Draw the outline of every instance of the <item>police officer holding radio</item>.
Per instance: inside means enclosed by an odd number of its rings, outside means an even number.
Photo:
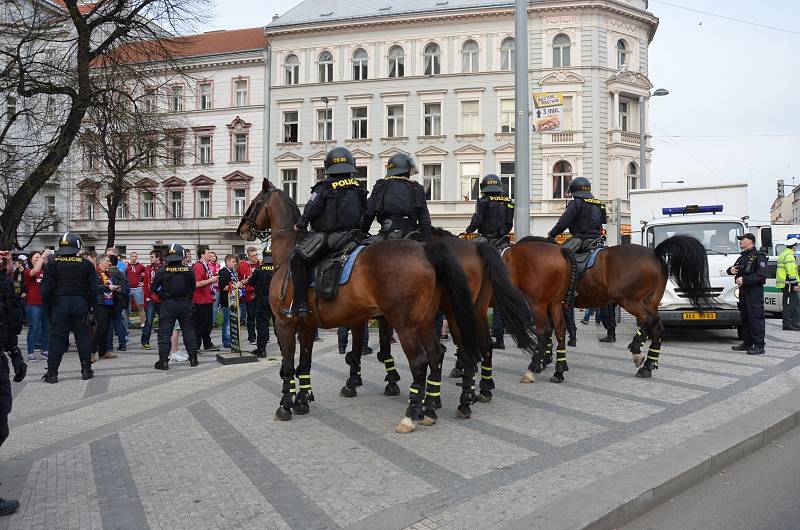
[[[290,308],[282,310],[282,314],[288,317],[307,316],[310,312],[307,302],[308,280],[308,269],[331,250],[337,248],[342,244],[347,233],[358,228],[366,207],[366,192],[354,176],[356,172],[355,161],[349,150],[343,147],[337,147],[328,152],[325,161],[325,179],[318,182],[312,187],[311,195],[300,218],[294,228],[298,231],[303,230],[310,224],[313,231],[297,244],[290,261],[290,267],[293,284],[293,302]]]
[[[739,300],[738,305],[741,316],[742,344],[731,347],[735,351],[745,351],[750,355],[757,355],[764,354],[765,336],[764,291],[763,287],[766,282],[767,272],[767,258],[765,254],[755,248],[756,238],[751,232],[737,237],[740,242],[742,252],[734,265],[727,270],[728,274],[736,276],[736,283],[739,287]]]
[[[178,244],[171,244],[167,251],[166,266],[157,271],[152,284],[152,288],[158,295],[161,300],[158,334],[159,360],[155,364],[155,370],[169,370],[168,364],[171,346],[171,336],[177,319],[180,324],[180,328],[190,361],[190,366],[194,367],[198,366],[198,345],[194,329],[192,300],[195,289],[195,276],[189,266],[184,263],[187,253],[183,246]]]
[[[99,286],[97,274],[92,264],[78,255],[83,247],[80,237],[67,231],[59,241],[59,247],[53,260],[45,264],[41,290],[42,298],[50,319],[50,348],[47,371],[42,380],[47,383],[54,384],[58,382],[58,370],[69,339],[70,330],[74,333],[80,361],[82,380],[92,379],[89,321],[93,318],[93,310]]]
[[[247,281],[249,285],[253,287],[255,292],[256,319],[257,337],[257,347],[253,353],[260,357],[266,357],[266,346],[269,341],[269,323],[271,318],[274,322],[274,319],[269,302],[269,293],[270,285],[274,272],[274,263],[272,253],[269,248],[265,248],[262,252],[262,260],[260,264],[255,267],[250,277]]]
[[[386,178],[378,180],[374,186],[367,205],[366,212],[361,221],[361,230],[365,233],[369,232],[372,223],[376,216],[381,226],[379,234],[386,239],[400,239],[415,231],[419,232],[423,240],[429,240],[431,236],[431,220],[426,201],[425,190],[418,182],[411,180],[410,176],[419,173],[411,157],[404,154],[395,154],[388,161]]]

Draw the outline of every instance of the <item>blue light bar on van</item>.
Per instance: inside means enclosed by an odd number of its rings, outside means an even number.
[[[673,215],[677,215],[697,213],[721,213],[723,210],[723,205],[689,205],[682,207],[662,208],[662,214],[670,216]]]

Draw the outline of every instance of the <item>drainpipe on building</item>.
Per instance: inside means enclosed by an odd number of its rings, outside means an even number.
[[[264,53],[266,82],[265,83],[265,92],[264,96],[265,100],[264,119],[263,163],[262,176],[264,180],[269,178],[270,151],[271,129],[271,77],[271,44],[267,41],[267,48]]]
[[[515,151],[516,195],[515,228],[515,239],[517,240],[530,235],[530,154],[529,103],[528,27],[528,0],[516,0],[515,7],[515,94],[516,98]]]

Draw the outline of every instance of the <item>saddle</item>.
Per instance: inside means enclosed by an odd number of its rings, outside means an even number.
[[[510,235],[505,235],[498,238],[490,238],[485,236],[479,235],[472,240],[476,243],[488,243],[502,253],[503,253],[511,246]]]
[[[581,245],[577,248],[572,250],[572,257],[575,261],[577,269],[577,278],[582,277],[586,271],[590,269],[595,265],[598,254],[602,251],[606,249],[605,244],[605,237],[601,237],[594,240],[583,241]]]
[[[328,239],[329,253],[314,266],[310,272],[312,279],[311,283],[316,297],[324,299],[334,299],[338,294],[339,286],[346,284],[349,280],[356,258],[366,246],[358,244],[364,234],[359,230],[352,230],[341,235],[336,242],[333,235]]]

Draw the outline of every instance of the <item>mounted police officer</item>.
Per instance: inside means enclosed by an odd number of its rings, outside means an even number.
[[[477,232],[488,239],[493,244],[498,240],[509,234],[513,226],[515,205],[502,187],[500,178],[493,174],[484,176],[480,184],[481,196],[476,202],[476,210],[465,232],[470,233]]]
[[[767,270],[767,258],[765,254],[755,248],[756,237],[752,234],[748,233],[738,237],[742,252],[734,265],[727,270],[728,274],[736,276],[736,283],[739,287],[739,299],[738,306],[741,314],[742,344],[731,347],[735,351],[745,351],[750,355],[757,355],[764,354],[765,336],[764,291],[763,287],[766,282]]]
[[[415,231],[425,240],[431,239],[431,220],[426,201],[425,190],[418,182],[411,180],[409,177],[418,173],[416,166],[411,158],[404,154],[395,154],[388,161],[386,178],[377,181],[370,195],[366,211],[361,221],[361,230],[365,233],[369,232],[372,223],[376,216],[381,226],[379,233],[385,239],[400,239]]]
[[[78,255],[83,247],[80,237],[72,233],[68,232],[61,236],[55,258],[45,264],[41,290],[42,298],[50,318],[50,348],[47,371],[42,380],[47,383],[54,384],[58,382],[58,371],[65,348],[68,344],[70,330],[74,333],[81,366],[82,379],[87,380],[92,378],[89,320],[93,318],[93,310],[99,286],[97,273],[92,263]]]
[[[187,253],[183,246],[178,244],[171,244],[167,251],[166,260],[166,266],[157,271],[152,284],[152,290],[157,293],[161,301],[158,334],[159,359],[154,366],[156,370],[169,370],[168,364],[171,346],[171,337],[176,319],[180,324],[180,328],[190,361],[190,366],[194,367],[198,365],[198,346],[194,328],[192,299],[196,286],[195,276],[190,267],[184,263]]]
[[[607,221],[605,204],[601,201],[594,198],[591,192],[591,184],[587,178],[579,177],[571,181],[568,191],[573,198],[556,224],[547,236],[552,239],[568,229],[572,237],[562,246],[576,253],[588,250],[587,245],[603,237],[603,226]]]
[[[325,161],[325,170],[326,178],[316,183],[300,218],[294,228],[298,231],[303,230],[310,224],[313,231],[297,244],[290,261],[290,267],[294,292],[293,302],[290,308],[281,311],[286,317],[307,316],[310,312],[307,302],[308,280],[308,269],[332,250],[336,250],[348,242],[345,238],[349,232],[358,228],[366,207],[366,192],[354,176],[356,171],[354,158],[347,148],[337,147],[328,152]]]
[[[270,285],[275,269],[272,253],[269,248],[265,248],[262,252],[262,260],[260,264],[254,268],[252,274],[248,280],[248,284],[254,288],[255,294],[257,341],[257,347],[254,353],[259,357],[266,357],[266,346],[269,341],[269,323],[271,318],[274,322],[274,319],[269,302],[269,293]]]

